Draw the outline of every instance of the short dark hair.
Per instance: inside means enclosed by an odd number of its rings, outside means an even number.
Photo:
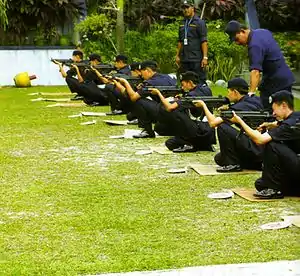
[[[127,63],[128,59],[128,57],[124,55],[117,55],[115,59],[116,62],[123,61],[125,63]]]
[[[130,65],[131,71],[140,70],[141,68],[141,63],[137,62],[135,62]]]
[[[158,67],[158,66],[157,62],[148,60],[149,61],[145,61],[141,63],[141,70],[143,70],[147,68],[149,68],[154,71],[157,71]]]
[[[233,89],[237,90],[240,94],[244,95],[248,94],[249,90],[249,86],[247,82],[242,78],[237,77],[239,78],[233,78],[228,81],[227,88],[229,89]]]
[[[271,98],[271,102],[272,104],[275,103],[279,105],[280,105],[285,102],[288,106],[290,109],[294,110],[294,98],[293,94],[289,91],[285,90],[282,90],[277,92],[273,94],[272,94]]]
[[[79,56],[82,60],[83,58],[83,52],[78,50],[74,50],[72,54],[72,56]]]
[[[198,84],[199,82],[199,75],[196,73],[192,71],[188,71],[184,73],[181,76],[180,80],[183,81],[191,81],[195,84]]]
[[[100,62],[101,62],[101,56],[97,54],[94,53],[90,55],[89,58],[90,61],[96,60]]]

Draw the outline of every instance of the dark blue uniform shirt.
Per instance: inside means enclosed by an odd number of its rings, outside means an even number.
[[[143,81],[143,87],[148,86],[176,86],[176,80],[170,77],[169,75],[165,74],[155,73],[150,79],[146,80]],[[149,96],[154,100],[159,103],[160,101],[159,97],[157,95],[153,95],[150,93],[146,92],[147,96]],[[138,93],[142,96],[144,96],[145,92],[141,91],[143,90],[141,89],[136,92]]]
[[[262,81],[259,87],[261,94],[262,99],[267,98],[274,93],[288,87],[291,87],[294,82],[294,77],[290,69],[287,65],[285,61],[282,53],[279,46],[273,37],[271,32],[267,30],[263,29],[257,29],[251,31],[249,36],[248,45],[248,51],[250,64],[250,70],[258,70],[263,73]]]
[[[263,106],[259,97],[254,95],[250,96],[248,95],[243,96],[238,102],[231,105],[230,106],[230,110],[239,111],[259,111],[263,110]]]
[[[200,19],[198,16],[193,16],[192,20],[189,18],[185,18],[179,28],[179,37],[178,41],[182,43],[182,48],[180,57],[182,62],[200,62],[203,58],[203,56],[201,48],[201,44],[207,40],[207,30],[206,26],[205,21]],[[187,29],[187,36],[188,44],[184,46],[185,33],[185,29]]]
[[[210,88],[205,84],[200,84],[195,87],[195,88],[184,94],[185,97],[201,97],[212,96],[212,92]],[[201,117],[203,114],[203,110],[196,107],[192,108],[189,108],[191,112],[194,117]],[[182,110],[186,109],[184,102],[183,103],[180,99],[177,101],[178,107],[178,109],[182,109]]]
[[[292,150],[296,153],[300,155],[300,137],[299,132],[290,127],[296,125],[296,123],[300,122],[300,112],[293,112],[290,116],[281,122],[279,122],[279,126],[275,128],[268,131],[268,133],[272,138],[273,141],[285,144]]]
[[[129,65],[126,65],[126,66],[118,70],[117,71],[118,75],[119,74],[131,75],[131,69]]]

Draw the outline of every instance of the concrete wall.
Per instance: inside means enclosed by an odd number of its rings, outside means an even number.
[[[38,49],[34,48],[32,49],[16,49],[18,50],[10,49],[0,49],[0,86],[9,85],[14,85],[13,79],[15,75],[21,72],[27,72],[31,75],[36,75],[37,79],[32,81],[32,85],[64,85],[66,84],[64,80],[58,71],[58,66],[49,61],[52,58],[62,58],[66,59],[71,58],[73,49]]]

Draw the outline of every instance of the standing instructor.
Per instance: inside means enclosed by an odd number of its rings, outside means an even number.
[[[260,95],[263,105],[266,110],[272,110],[270,96],[276,92],[283,90],[292,92],[292,86],[294,82],[294,76],[290,69],[286,63],[280,48],[278,44],[273,37],[272,33],[268,30],[264,29],[258,29],[252,30],[242,25],[237,21],[232,20],[227,25],[225,31],[229,36],[231,41],[239,45],[246,46],[248,47],[250,78],[250,93],[255,93],[258,88],[260,91]]]
[[[184,17],[183,23],[179,26],[179,36],[176,57],[176,63],[180,69],[180,72],[183,73],[188,71],[192,71],[198,74],[201,82],[205,82],[206,78],[205,70],[204,70],[208,63],[208,54],[207,31],[205,21],[200,19],[199,17],[195,15],[195,9],[193,0],[184,0],[182,5]]]

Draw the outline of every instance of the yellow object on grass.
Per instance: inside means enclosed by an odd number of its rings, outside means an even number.
[[[30,75],[26,72],[23,72],[18,74],[14,77],[14,80],[16,87],[30,87],[31,85],[31,80],[37,79],[35,75],[28,76]]]

